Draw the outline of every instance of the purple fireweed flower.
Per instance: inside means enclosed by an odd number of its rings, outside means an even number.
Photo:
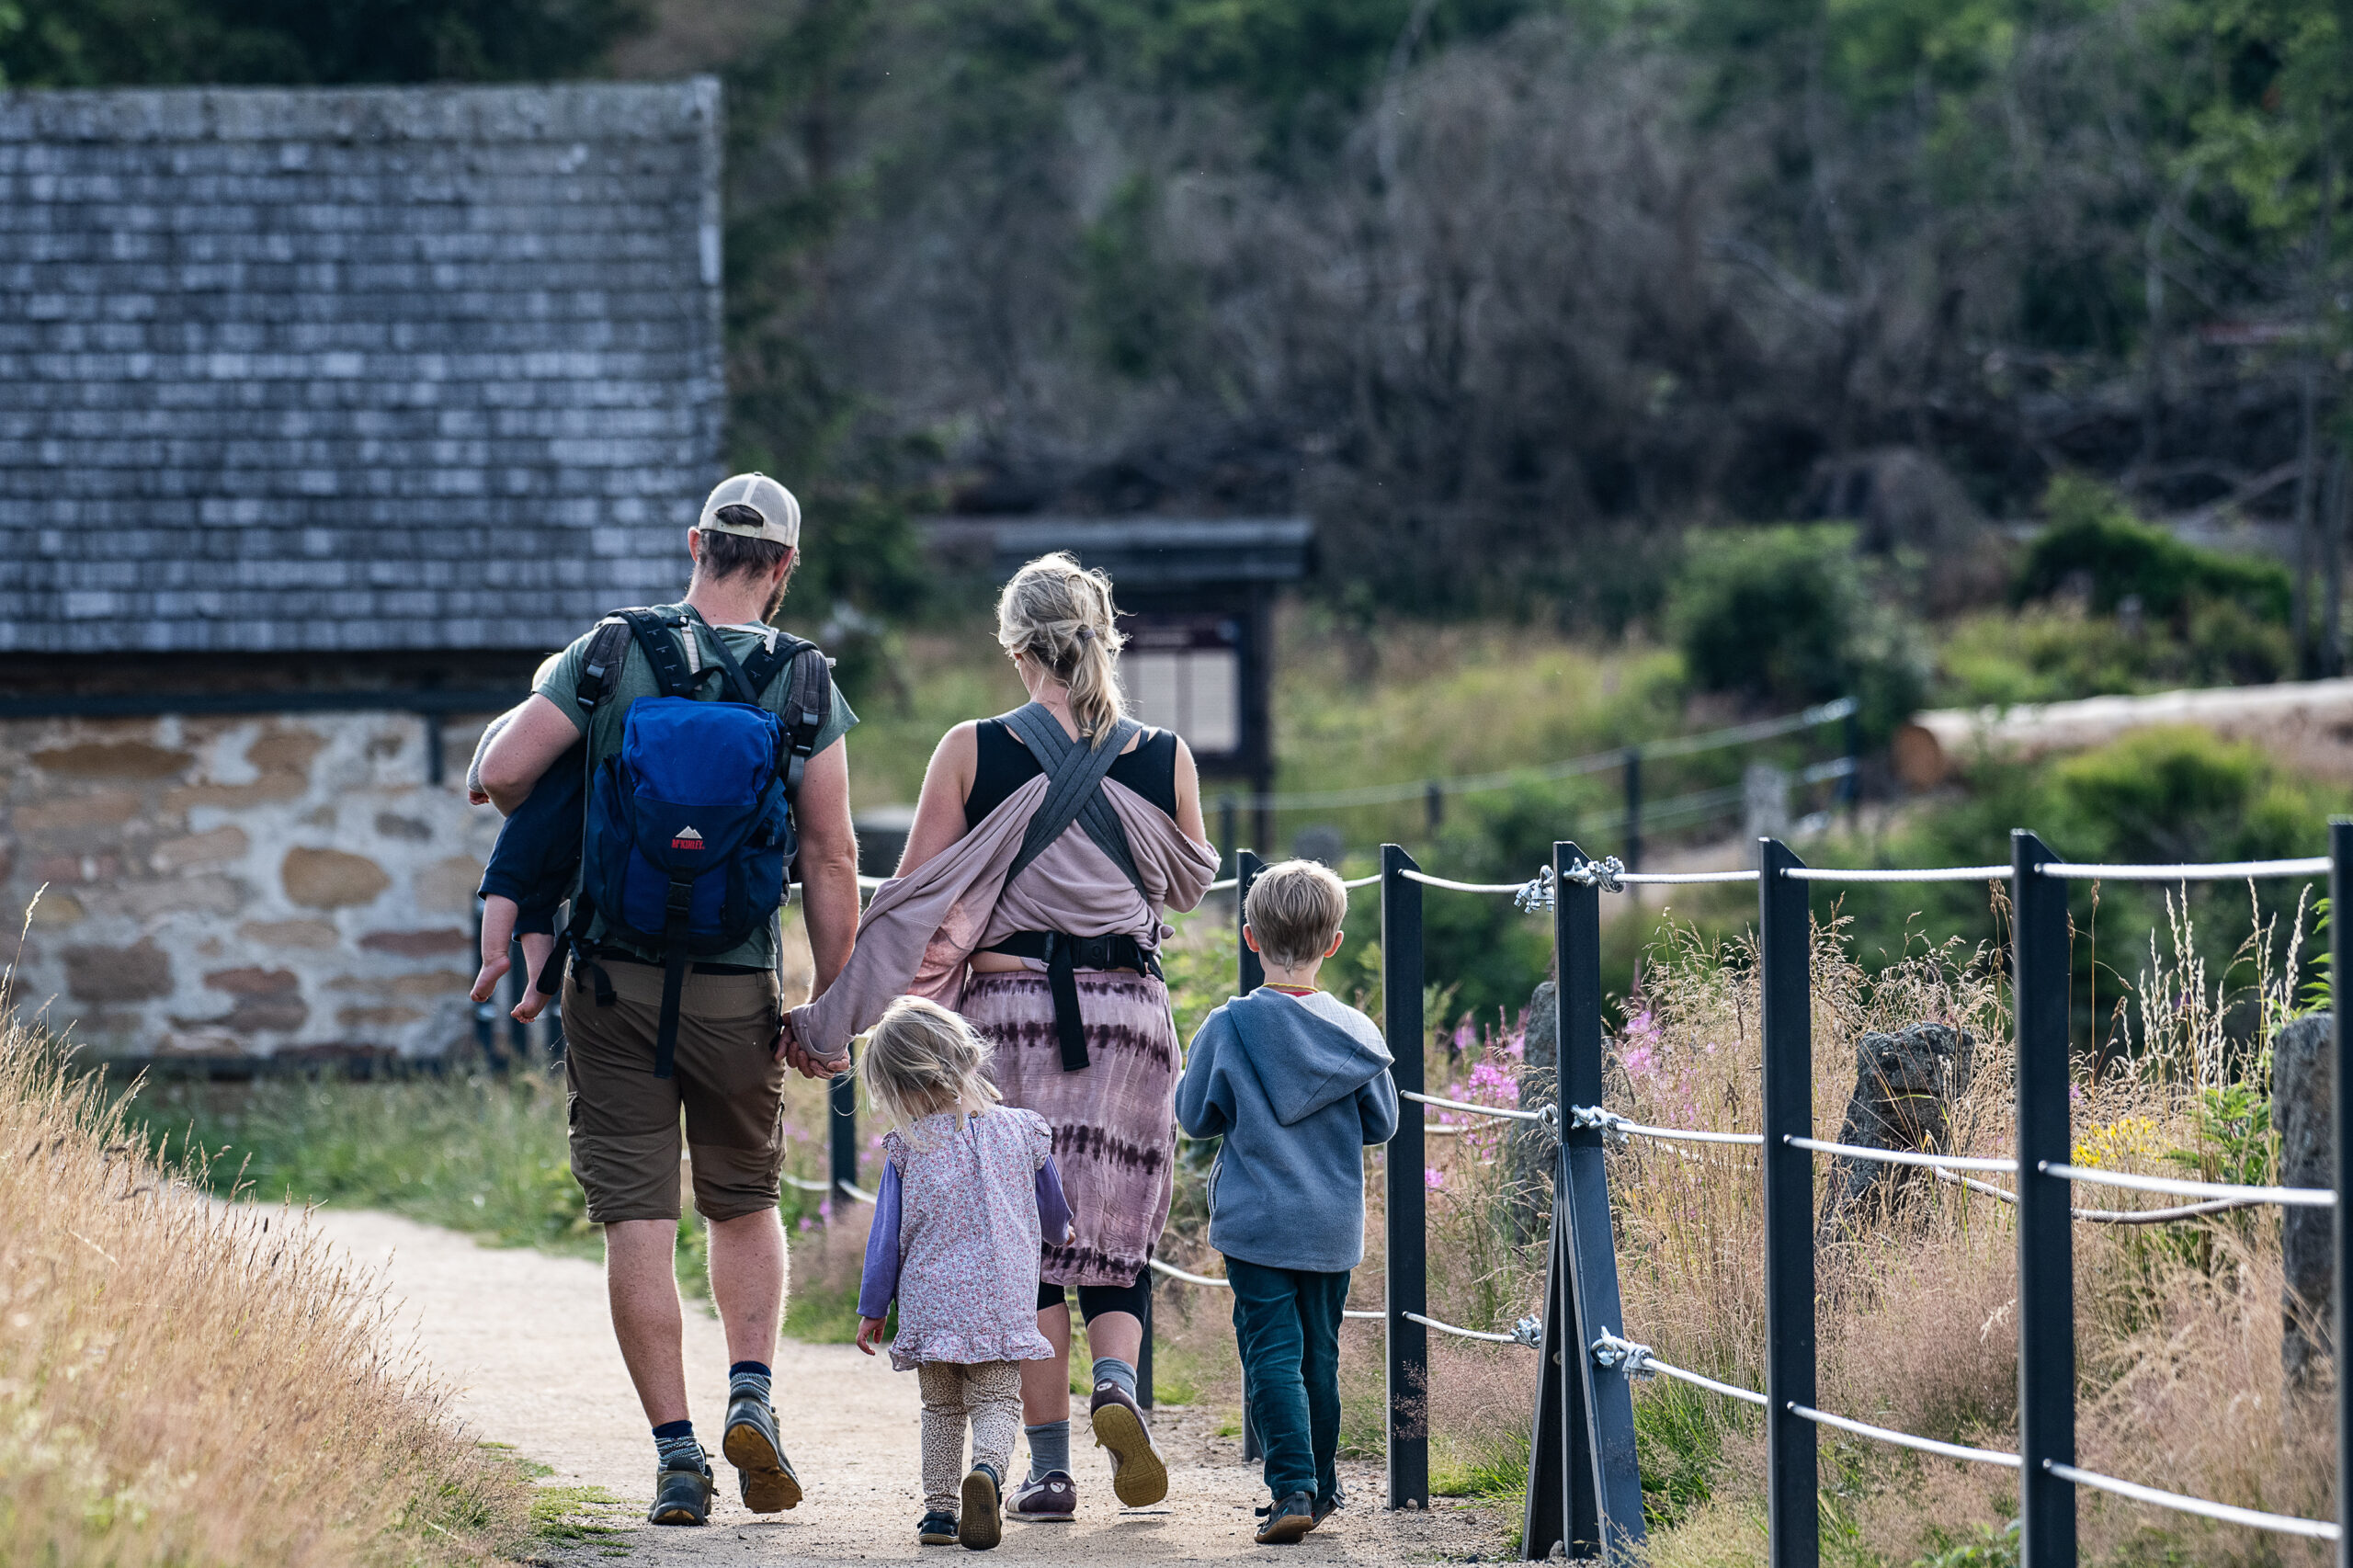
[[[1651,1046],[1642,1043],[1621,1052],[1620,1062],[1629,1076],[1638,1078],[1647,1077],[1655,1072],[1657,1064],[1654,1053]]]
[[[1438,1167],[1425,1167],[1426,1190],[1436,1191],[1441,1189],[1443,1185],[1443,1174]]]

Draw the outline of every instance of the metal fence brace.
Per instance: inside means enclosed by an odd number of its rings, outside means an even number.
[[[1620,1336],[1623,1324],[1601,1130],[1562,1126],[1554,1166],[1554,1270],[1564,1273],[1557,1307],[1547,1308],[1547,1335],[1574,1328],[1563,1399],[1556,1403],[1569,1431],[1562,1448],[1570,1471],[1563,1492],[1564,1540],[1570,1556],[1631,1562],[1644,1539],[1643,1496],[1633,1421],[1630,1367],[1620,1358],[1604,1364],[1591,1351],[1605,1336]],[[1603,1028],[1599,960],[1599,888],[1569,876],[1588,860],[1574,843],[1560,842],[1553,848],[1559,1059],[1555,1105],[1598,1104],[1603,1091]]]
[[[1426,1146],[1424,1107],[1401,1098],[1398,1129],[1385,1154],[1386,1311],[1388,1422],[1386,1464],[1391,1508],[1428,1506],[1427,1330],[1404,1314],[1427,1314]],[[1419,867],[1401,846],[1386,844],[1381,849],[1382,980],[1383,1029],[1398,1089],[1424,1093],[1424,964],[1423,886],[1400,873]]]

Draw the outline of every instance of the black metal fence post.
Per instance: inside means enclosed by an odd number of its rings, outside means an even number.
[[[2337,1476],[2336,1503],[2339,1534],[2335,1554],[2338,1568],[2353,1568],[2353,1376],[2346,1375],[2346,1346],[2353,1341],[2353,1305],[2348,1305],[2348,1290],[2353,1288],[2353,1030],[2347,1027],[2347,1006],[2353,1003],[2353,982],[2347,979],[2353,960],[2353,821],[2339,818],[2330,824],[2331,985],[2333,1016],[2333,1151],[2336,1202],[2331,1220],[2335,1244],[2332,1346],[2336,1367]]]
[[[1644,1539],[1643,1506],[1629,1369],[1621,1359],[1602,1366],[1591,1348],[1606,1335],[1623,1337],[1624,1327],[1606,1176],[1606,1149],[1599,1129],[1571,1127],[1572,1108],[1603,1101],[1603,1034],[1598,886],[1569,879],[1588,858],[1574,843],[1553,846],[1559,1059],[1557,1108],[1562,1136],[1555,1177],[1556,1216],[1565,1216],[1567,1300],[1576,1336],[1570,1351],[1578,1374],[1571,1381],[1583,1418],[1582,1442],[1571,1441],[1569,1453],[1590,1468],[1571,1489],[1572,1556],[1599,1555],[1613,1563],[1629,1561]],[[1582,1517],[1574,1506],[1583,1493],[1586,1513]]]
[[[1246,995],[1265,983],[1262,957],[1252,950],[1243,935],[1246,897],[1266,862],[1252,849],[1239,848],[1235,855],[1236,876],[1234,925],[1237,951],[1237,994]],[[1246,1369],[1242,1383],[1242,1458],[1245,1463],[1260,1460],[1265,1455],[1252,1415]]]
[[[1416,1101],[1402,1100],[1397,1131],[1385,1155],[1386,1297],[1388,1434],[1386,1462],[1391,1508],[1428,1507],[1427,1330],[1404,1313],[1427,1314],[1426,1157],[1424,1108]],[[1384,845],[1381,851],[1382,971],[1383,1029],[1398,1089],[1425,1093],[1423,885],[1401,874],[1418,866],[1401,846]]]
[[[2041,1168],[2071,1158],[2070,957],[2065,881],[2042,874],[2041,866],[2059,860],[2032,833],[2018,829],[2012,834],[2012,979],[2017,1036],[2016,1095],[2018,1189],[2021,1568],[2075,1568],[2077,1553],[2075,1487],[2047,1467],[2075,1462],[2075,1374],[2071,1184]]]
[[[829,1151],[831,1196],[843,1197],[845,1187],[856,1186],[858,1171],[858,1157],[854,1074],[846,1071],[830,1078],[828,1096]]]
[[[1264,983],[1264,970],[1261,956],[1253,951],[1242,934],[1245,924],[1244,912],[1248,893],[1265,865],[1261,856],[1247,848],[1238,850],[1236,855],[1235,924],[1238,960],[1237,975],[1240,994],[1248,994]]]
[[[1781,873],[1802,863],[1784,844],[1770,838],[1759,840],[1759,915],[1762,1040],[1762,1161],[1768,1363],[1766,1368],[1769,1559],[1773,1568],[1815,1568],[1820,1557],[1817,1428],[1790,1409],[1816,1403],[1815,1257],[1813,1248],[1813,1159],[1809,1152],[1790,1145],[1790,1137],[1813,1138],[1810,901],[1808,884]]]
[[[1564,1135],[1552,1163],[1551,1217],[1537,1401],[1531,1439],[1529,1484],[1522,1540],[1523,1561],[1547,1561],[1557,1546],[1571,1557],[1590,1556],[1602,1537],[1592,1462],[1588,1409],[1589,1380],[1580,1369],[1589,1352],[1576,1324],[1571,1260],[1574,1248]],[[1569,954],[1589,926],[1597,937],[1599,889],[1568,881],[1561,876],[1563,847],[1568,848],[1575,864],[1584,858],[1574,847],[1556,845],[1554,912],[1556,1041],[1563,1043],[1552,1097],[1564,1130],[1572,1100],[1565,1043],[1586,1000],[1581,983],[1575,999],[1569,995]]]

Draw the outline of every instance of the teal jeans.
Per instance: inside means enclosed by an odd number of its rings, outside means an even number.
[[[1339,1431],[1338,1342],[1351,1271],[1320,1272],[1271,1267],[1227,1256],[1227,1276],[1234,1296],[1233,1323],[1246,1384],[1250,1416],[1264,1451],[1264,1477],[1275,1500],[1303,1492],[1318,1504],[1331,1503],[1339,1494],[1336,1460]]]

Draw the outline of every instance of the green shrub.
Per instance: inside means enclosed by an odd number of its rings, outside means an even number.
[[[1915,709],[1925,688],[1925,670],[1892,612],[1873,589],[1853,548],[1854,529],[1841,524],[1724,530],[1697,537],[1668,599],[1668,623],[1692,683],[1702,690],[1737,693],[1760,701],[1793,707],[1852,694],[1862,702],[1867,731],[1884,735]]]
[[[2014,613],[1996,612],[1963,618],[1953,624],[1938,653],[1938,677],[1933,701],[1941,706],[1999,706],[2202,686],[2262,684],[2285,677],[2293,667],[2293,648],[2285,626],[2262,619],[2234,601],[2203,600],[2194,605],[2182,629],[2159,619],[2137,624],[2062,605],[2029,606]]]
[[[2051,597],[2079,576],[2089,580],[2093,610],[2108,615],[2135,598],[2145,614],[2184,624],[2208,600],[2230,603],[2262,621],[2285,624],[2290,606],[2290,579],[2284,566],[2272,562],[2190,546],[2142,521],[2112,489],[2089,479],[2063,474],[2052,481],[2044,503],[2049,527],[2030,550],[2013,588],[2013,602],[2021,604]]]

